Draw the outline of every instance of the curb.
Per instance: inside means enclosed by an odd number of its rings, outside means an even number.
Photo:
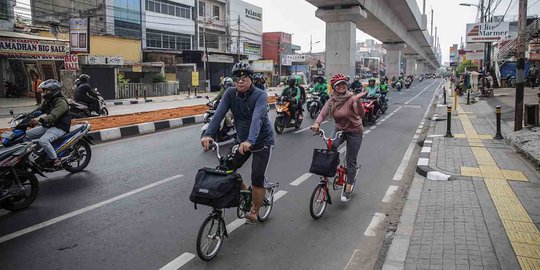
[[[121,139],[125,137],[153,133],[158,131],[190,125],[198,124],[203,122],[203,114],[198,115],[180,118],[176,118],[152,122],[142,123],[134,125],[105,129],[87,133],[94,141],[98,142],[102,142],[114,140]]]
[[[151,99],[147,99],[145,100],[131,100],[123,101],[105,102],[106,107],[107,106],[113,106],[124,105],[141,104],[155,101]]]
[[[418,159],[416,171],[419,174],[425,177],[429,180],[438,181],[445,181],[454,180],[455,178],[454,176],[444,173],[439,170],[431,168],[429,165],[429,159],[432,148],[433,141],[428,139],[432,138],[428,134],[428,138],[423,142],[423,146]]]

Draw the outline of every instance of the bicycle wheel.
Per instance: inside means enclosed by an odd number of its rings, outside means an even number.
[[[225,230],[225,226],[224,223],[220,217],[211,215],[207,217],[201,226],[197,238],[197,253],[199,257],[203,260],[208,261],[214,258],[219,252],[223,243],[223,238]]]
[[[240,220],[241,219],[245,218],[246,213],[248,213],[244,210],[248,207],[247,205],[247,201],[246,197],[242,194],[240,194],[240,202],[237,208],[237,216]]]
[[[310,202],[310,213],[313,219],[319,219],[323,214],[326,208],[327,204],[327,196],[330,196],[329,195],[325,186],[323,185],[318,185],[314,190],[311,197]]]
[[[270,188],[268,188],[265,193],[265,197],[262,205],[257,216],[257,218],[259,222],[263,222],[267,220],[273,207],[274,193],[274,189]]]

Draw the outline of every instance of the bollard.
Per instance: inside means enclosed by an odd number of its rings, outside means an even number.
[[[501,106],[496,106],[496,123],[497,129],[496,134],[494,137],[494,139],[504,139],[504,138],[501,133]]]
[[[454,137],[451,132],[451,124],[452,112],[452,108],[451,106],[447,106],[447,131],[445,136],[443,137],[452,138]]]
[[[443,99],[444,97],[443,101],[443,105],[447,105],[447,95],[446,90],[444,85],[443,88]]]
[[[470,105],[470,90],[467,90],[467,105]]]
[[[457,116],[458,112],[458,91],[454,91],[454,112]]]

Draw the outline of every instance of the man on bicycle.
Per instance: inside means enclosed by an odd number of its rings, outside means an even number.
[[[250,65],[244,62],[240,62],[235,64],[232,70],[235,86],[226,91],[206,132],[201,140],[201,144],[206,152],[208,150],[215,137],[221,122],[229,108],[232,112],[235,120],[234,124],[237,131],[237,142],[241,142],[239,150],[235,155],[232,162],[233,169],[239,169],[253,153],[251,181],[253,186],[252,195],[253,206],[250,212],[246,215],[246,219],[252,222],[256,222],[258,212],[263,202],[265,195],[265,175],[270,159],[272,150],[275,143],[274,134],[268,117],[267,108],[267,96],[266,92],[255,87],[252,82],[253,71]],[[241,185],[243,189],[246,189],[245,185]]]

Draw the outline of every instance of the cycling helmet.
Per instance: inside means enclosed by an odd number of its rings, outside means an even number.
[[[78,78],[81,82],[87,82],[91,77],[89,75],[85,74],[81,74]]]
[[[233,66],[232,71],[233,76],[239,77],[242,76],[246,75],[252,78],[253,74],[253,70],[249,63],[243,62],[238,62]]]
[[[41,83],[38,87],[39,88],[43,90],[43,98],[48,99],[52,98],[54,96],[61,91],[62,86],[61,83],[56,80],[52,79],[50,79]],[[46,90],[51,90],[51,92],[49,93],[45,93]]]
[[[361,78],[357,75],[354,76],[354,81],[359,81],[360,79]]]
[[[347,83],[348,81],[346,76],[342,74],[336,74],[331,78],[330,83],[333,89],[336,85],[342,82],[343,82]]]
[[[228,77],[225,77],[223,80],[222,85],[226,88],[232,87],[234,86],[234,82],[232,78]]]
[[[297,84],[297,80],[296,77],[291,75],[288,79],[287,82],[288,85],[292,87],[296,85]]]

